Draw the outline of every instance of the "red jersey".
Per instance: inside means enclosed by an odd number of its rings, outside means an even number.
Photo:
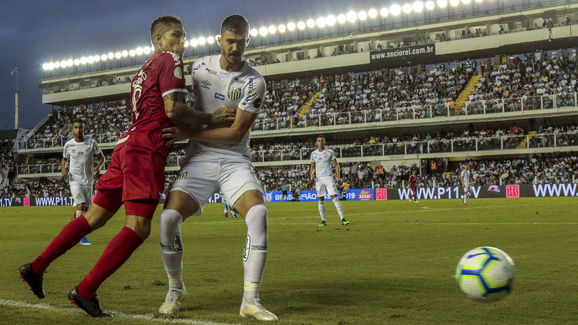
[[[155,52],[151,56],[132,80],[130,100],[132,112],[132,124],[130,130],[122,138],[119,143],[126,141],[131,134],[136,139],[129,141],[131,144],[168,154],[169,149],[165,147],[161,137],[163,128],[169,127],[171,123],[165,112],[163,96],[175,92],[180,92],[187,93],[184,76],[182,59],[179,55],[167,51],[163,52]]]
[[[409,179],[411,186],[412,187],[416,187],[417,176],[413,175],[411,175]]]

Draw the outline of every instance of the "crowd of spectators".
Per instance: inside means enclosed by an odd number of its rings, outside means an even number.
[[[76,119],[83,120],[85,129],[84,133],[101,143],[115,142],[131,125],[132,119],[125,101],[119,101],[100,104],[86,105],[71,107],[62,107],[55,110],[50,114],[47,122],[43,124],[27,142],[28,148],[37,148],[57,146],[62,146],[73,137],[72,130],[72,122]]]
[[[569,156],[550,158],[542,158],[536,157],[525,159],[478,160],[468,161],[472,175],[473,185],[488,186],[494,184],[535,184],[558,183],[578,183],[578,156]],[[341,181],[339,185],[346,183],[350,184],[351,188],[390,188],[407,187],[409,176],[412,170],[418,171],[418,187],[450,187],[460,186],[460,172],[464,163],[453,163],[444,171],[430,171],[422,170],[421,175],[417,166],[393,166],[388,170],[379,164],[375,165],[365,162],[360,163],[341,163]],[[256,172],[266,190],[280,190],[282,185],[289,185],[292,190],[314,189],[315,185],[309,178],[309,165],[293,165],[291,166],[257,167]]]

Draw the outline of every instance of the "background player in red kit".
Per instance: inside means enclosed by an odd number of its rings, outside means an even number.
[[[412,169],[412,173],[409,178],[410,185],[412,192],[412,196],[415,204],[419,202],[417,199],[417,188],[416,184],[417,180],[416,171]]]
[[[211,115],[194,111],[185,104],[187,92],[184,79],[182,57],[186,35],[179,18],[172,16],[161,16],[151,23],[151,39],[155,51],[132,80],[131,89],[132,124],[128,132],[120,138],[113,152],[111,164],[97,184],[98,191],[93,204],[85,214],[67,224],[49,245],[35,260],[20,267],[19,272],[24,281],[28,283],[35,295],[41,299],[45,296],[42,284],[44,273],[49,264],[75,245],[83,237],[104,225],[117,211],[123,203],[126,211],[126,226],[110,241],[97,263],[79,285],[70,291],[68,297],[70,301],[93,317],[111,317],[111,314],[103,312],[96,297],[96,292],[101,283],[118,269],[143,242],[149,236],[152,217],[164,188],[164,171],[166,159],[170,149],[162,140],[162,129],[178,123],[178,125],[209,124],[215,120],[232,122],[233,117],[227,115],[228,110],[223,109]]]

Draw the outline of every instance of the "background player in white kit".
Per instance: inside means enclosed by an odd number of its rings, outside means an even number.
[[[320,135],[316,140],[317,150],[313,151],[311,155],[310,180],[316,179],[316,188],[318,199],[318,208],[322,220],[319,226],[322,227],[327,225],[325,215],[325,210],[324,201],[326,190],[332,199],[343,225],[347,225],[350,223],[344,217],[342,205],[338,198],[338,194],[335,180],[340,181],[340,168],[335,156],[333,150],[325,147],[326,142],[325,137]],[[333,166],[335,169],[335,173],[336,179],[333,178]]]
[[[75,212],[72,219],[74,219],[82,215],[87,211],[90,204],[93,191],[94,177],[99,171],[105,159],[103,154],[95,140],[84,137],[84,125],[82,121],[77,119],[73,121],[73,130],[74,138],[70,140],[65,144],[61,164],[62,176],[65,181],[69,181],[71,194],[74,200]],[[83,246],[91,244],[85,236],[80,242]],[[99,155],[99,160],[96,166],[94,166],[94,155]]]
[[[461,184],[463,188],[464,193],[462,201],[465,206],[467,206],[468,205],[467,200],[468,195],[469,197],[470,187],[470,168],[468,163],[464,164],[463,169],[460,174],[460,178]]]
[[[269,321],[278,320],[277,316],[261,305],[259,298],[259,287],[266,262],[267,250],[267,209],[264,203],[263,190],[253,171],[250,161],[249,131],[261,107],[266,89],[264,78],[243,60],[244,49],[248,43],[249,24],[243,16],[233,15],[226,18],[221,25],[221,35],[217,40],[221,48],[221,55],[203,57],[193,64],[193,85],[196,97],[196,108],[209,114],[221,107],[235,108],[237,117],[230,127],[209,129],[201,131],[190,129],[166,128],[164,137],[169,143],[173,140],[187,138],[191,139],[180,175],[171,187],[161,217],[161,254],[169,280],[169,291],[158,312],[171,315],[176,312],[185,293],[185,289],[182,277],[182,247],[180,231],[183,220],[193,214],[199,215],[210,197],[220,190],[224,198],[245,220],[247,227],[247,237],[243,254],[244,276],[244,293],[239,315]]]

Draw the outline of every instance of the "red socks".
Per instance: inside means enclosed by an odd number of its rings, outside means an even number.
[[[33,272],[39,275],[43,274],[50,263],[76,245],[85,236],[92,232],[92,230],[89,225],[84,216],[81,216],[68,223],[39,256],[35,260],[31,262]]]
[[[101,284],[121,266],[125,263],[133,252],[143,243],[143,239],[133,230],[125,226],[109,243],[101,256],[95,265],[89,273],[78,286],[78,293],[82,296],[90,298],[95,296],[98,288]]]

